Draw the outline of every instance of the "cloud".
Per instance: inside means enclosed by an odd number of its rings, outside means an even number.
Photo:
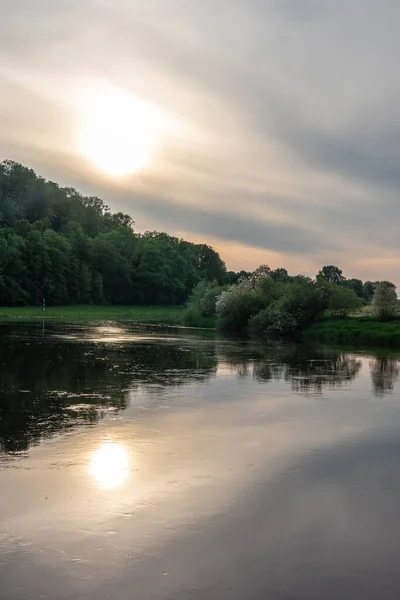
[[[177,222],[184,230],[202,234],[206,233],[214,238],[238,242],[245,245],[257,248],[270,249],[280,252],[310,254],[335,247],[322,236],[302,228],[277,222],[271,223],[239,214],[228,213],[220,211],[203,210],[198,207],[187,206],[156,201],[149,202],[146,198],[142,200],[135,198],[134,205],[136,210],[150,212],[154,221],[158,222],[160,227],[164,224],[169,229],[176,227]]]

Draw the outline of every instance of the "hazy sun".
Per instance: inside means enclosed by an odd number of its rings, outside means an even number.
[[[81,132],[81,151],[98,169],[112,176],[121,176],[141,170],[149,165],[162,129],[162,123],[159,112],[148,104],[131,95],[111,87],[100,87],[91,91],[85,108]]]

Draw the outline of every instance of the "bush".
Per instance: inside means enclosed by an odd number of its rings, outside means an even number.
[[[244,280],[239,283],[230,287],[221,293],[216,303],[217,321],[217,327],[221,330],[227,332],[243,332],[247,327],[250,318],[262,309],[264,301],[259,289],[256,288],[251,280]]]
[[[362,301],[353,290],[347,288],[342,286],[332,284],[327,286],[328,296],[328,304],[327,308],[331,316],[343,317],[347,316],[350,312],[355,311],[360,309],[362,305]]]
[[[216,281],[212,282],[204,280],[199,282],[193,291],[189,299],[187,308],[182,317],[182,323],[189,326],[201,326],[203,317],[213,317],[216,313],[216,301],[223,288],[219,286]]]
[[[272,301],[269,306],[262,310],[252,317],[249,326],[250,332],[255,335],[292,335],[321,318],[323,315],[327,305],[325,289],[310,281],[301,281],[284,285],[279,287],[280,293],[279,298]]]
[[[372,304],[374,316],[382,321],[387,321],[393,319],[396,315],[398,302],[395,285],[387,281],[377,282]]]
[[[182,316],[181,320],[184,325],[191,327],[196,327],[201,325],[202,318],[200,311],[197,306],[189,306],[185,311]]]
[[[368,317],[361,317],[357,318],[349,318],[329,320],[325,320],[314,324],[306,330],[304,335],[306,340],[326,343],[365,344],[373,346],[386,346],[399,347],[400,341],[400,321],[396,320],[389,322],[382,322],[376,321]]]
[[[249,320],[249,332],[252,336],[261,337],[267,335],[287,335],[294,334],[298,327],[298,321],[295,315],[275,307],[267,307],[256,314]]]

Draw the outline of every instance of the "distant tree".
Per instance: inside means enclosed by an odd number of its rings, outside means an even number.
[[[329,265],[322,268],[317,275],[317,282],[324,282],[338,285],[342,284],[345,280],[342,270],[336,266]]]
[[[313,281],[311,277],[301,274],[297,274],[299,275],[296,275],[291,278],[293,283],[313,283]]]
[[[256,270],[251,273],[250,278],[251,278],[253,282],[255,282],[260,279],[263,278],[269,277],[271,274],[271,270],[269,266],[264,264],[259,266]]]
[[[239,278],[237,273],[233,271],[228,271],[227,274],[227,282],[229,285],[233,285],[237,283]]]
[[[374,315],[379,319],[384,321],[392,319],[396,316],[398,303],[396,291],[396,286],[392,283],[388,281],[377,282],[372,304]]]
[[[125,227],[133,230],[134,224],[134,220],[128,215],[121,212],[113,214],[106,214],[110,224],[110,228],[113,229],[119,227]]]
[[[279,268],[275,269],[270,272],[270,277],[275,281],[286,282],[289,280],[289,276],[288,271],[284,268]]]
[[[171,244],[165,239],[150,239],[146,241],[141,251],[138,266],[134,273],[135,286],[137,290],[140,304],[181,304],[187,299],[186,288],[186,264],[179,252],[178,246]]]
[[[360,309],[362,305],[362,301],[353,290],[345,287],[333,284],[330,284],[328,288],[328,302],[327,309],[333,316],[343,317],[347,316],[349,313]]]
[[[196,245],[196,249],[198,258],[198,268],[202,278],[212,281],[216,280],[221,285],[225,284],[227,280],[227,273],[225,264],[215,250],[206,244]]]
[[[359,298],[363,298],[363,283],[360,279],[352,278],[353,279],[349,279],[345,280],[344,285],[349,289],[353,290]]]
[[[366,281],[363,285],[363,297],[365,301],[369,304],[372,302],[377,282]]]
[[[229,285],[233,285],[244,279],[248,279],[251,277],[252,273],[244,270],[242,270],[238,272],[230,271],[227,274],[227,282]]]

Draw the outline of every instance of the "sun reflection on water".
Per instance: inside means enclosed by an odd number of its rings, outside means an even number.
[[[113,489],[121,486],[128,479],[130,472],[130,461],[127,449],[121,444],[110,441],[102,444],[93,454],[90,461],[89,472],[96,482],[98,486],[104,489]]]

